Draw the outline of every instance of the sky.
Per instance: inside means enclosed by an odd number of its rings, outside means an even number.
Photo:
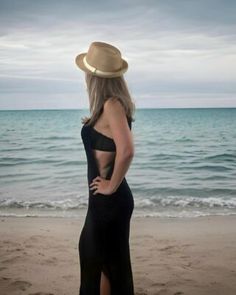
[[[124,75],[132,98],[137,108],[228,107],[236,107],[236,1],[226,0],[142,0],[123,0],[115,1],[111,0],[93,1],[69,0],[65,1],[57,0],[0,0],[0,110],[13,109],[81,109],[89,107],[85,83],[85,75],[75,64],[74,60],[77,54],[87,52],[90,44],[95,41],[110,43],[118,48],[129,65],[128,71]]]

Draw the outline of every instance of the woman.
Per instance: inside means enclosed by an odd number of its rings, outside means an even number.
[[[88,52],[79,54],[75,60],[78,67],[85,72],[91,117],[82,119],[84,124],[81,130],[81,134],[87,158],[87,174],[89,194],[88,210],[80,236],[78,247],[79,252],[81,280],[80,285],[80,295],[134,295],[134,289],[129,244],[130,220],[134,206],[133,196],[125,177],[134,155],[134,148],[131,127],[135,106],[131,99],[123,74],[128,68],[127,62],[122,58],[119,50],[110,44],[102,42],[93,42],[90,46]]]

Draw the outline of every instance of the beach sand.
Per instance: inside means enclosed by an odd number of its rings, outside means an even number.
[[[184,294],[195,295],[211,294],[218,295],[236,295],[236,216],[217,216],[179,219],[175,218],[135,217],[131,218],[130,237],[130,248],[135,290],[135,294],[165,295],[180,295]],[[80,274],[78,248],[79,237],[85,217],[76,219],[70,218],[19,217],[0,217],[0,295],[18,294],[37,295],[53,294],[58,295],[79,295]]]

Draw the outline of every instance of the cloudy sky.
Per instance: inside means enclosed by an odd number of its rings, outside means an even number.
[[[236,107],[236,1],[224,0],[152,0],[124,0],[114,1],[110,0],[94,1],[69,0],[65,1],[55,0],[0,0],[0,109],[29,109],[88,108],[88,101],[83,72],[76,67],[74,59],[78,53],[85,52],[93,41],[100,41],[111,43],[121,50],[123,58],[129,62],[129,69],[124,75],[137,108],[150,107]]]

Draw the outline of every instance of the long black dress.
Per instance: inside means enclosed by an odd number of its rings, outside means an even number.
[[[134,207],[134,201],[133,196],[125,177],[124,178],[116,191],[109,195],[104,195],[100,193],[93,194],[95,190],[89,190],[88,208],[84,224],[80,235],[78,247],[80,260],[80,284],[79,295],[100,295],[100,286],[101,272],[102,270],[109,279],[111,287],[111,295],[134,295],[133,277],[131,264],[129,242],[130,224],[130,220]],[[116,148],[114,140],[99,132],[91,126],[84,124],[81,130],[81,136],[84,146],[87,159],[87,174],[88,186],[96,176],[100,175],[93,149],[94,150],[111,151],[115,152]],[[114,158],[106,177],[106,179],[110,179],[114,168]],[[131,119],[127,117],[128,123],[131,130]]]

